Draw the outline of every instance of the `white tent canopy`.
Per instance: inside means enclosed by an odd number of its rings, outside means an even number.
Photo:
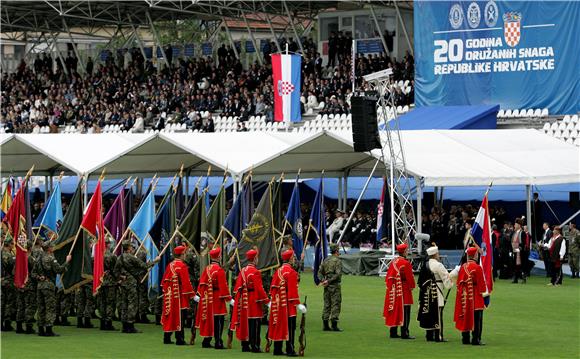
[[[0,137],[1,167],[3,173],[25,173],[32,164],[36,165],[36,174],[57,174],[61,169],[78,174],[98,174],[105,167],[110,175],[159,174],[174,173],[182,165],[201,174],[209,165],[220,170],[228,169],[232,175],[238,178],[251,170],[258,176],[270,176],[284,172],[291,176],[301,169],[303,174],[316,176],[324,169],[328,176],[367,175],[381,153],[378,149],[370,153],[355,153],[352,148],[352,136],[350,132],[325,132],[311,134],[247,132],[241,133],[178,133],[152,134],[100,134],[88,135],[74,134],[8,135]],[[492,182],[497,185],[536,185],[580,182],[580,149],[535,130],[427,130],[423,131],[402,131],[402,137],[407,167],[410,174],[423,179],[426,186],[467,186],[486,185]],[[374,176],[382,176],[383,171],[377,171]]]

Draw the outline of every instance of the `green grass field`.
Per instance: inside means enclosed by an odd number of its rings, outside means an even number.
[[[483,340],[488,344],[484,347],[465,346],[461,344],[460,335],[454,328],[452,320],[454,301],[454,290],[450,296],[449,305],[445,311],[445,333],[448,343],[427,343],[415,320],[411,324],[411,334],[418,337],[414,342],[387,338],[387,328],[383,325],[382,312],[384,293],[384,278],[344,276],[343,285],[343,305],[340,325],[345,331],[341,333],[321,332],[322,290],[313,285],[310,272],[303,275],[300,291],[302,296],[308,295],[307,345],[306,356],[314,358],[381,358],[394,357],[419,358],[580,358],[580,280],[565,279],[563,287],[546,287],[547,278],[534,277],[525,285],[501,281],[497,282],[492,298],[492,306],[485,312]],[[239,343],[234,343],[234,349],[221,351],[200,348],[199,339],[195,346],[178,347],[174,345],[163,345],[161,327],[153,325],[137,325],[143,334],[128,335],[117,332],[103,332],[96,329],[78,329],[74,327],[56,327],[55,331],[62,335],[56,339],[27,335],[17,335],[12,332],[1,334],[1,359],[66,358],[166,358],[193,357],[197,358],[266,357],[272,354],[241,353]],[[412,317],[416,318],[416,308],[412,308]]]

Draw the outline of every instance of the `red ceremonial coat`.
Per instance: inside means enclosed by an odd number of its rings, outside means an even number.
[[[200,299],[197,311],[196,320],[196,328],[198,328],[202,337],[213,337],[214,333],[214,322],[213,317],[217,315],[223,315],[227,314],[226,303],[230,301],[231,297],[227,284],[225,271],[216,263],[211,263],[202,273],[198,287],[198,295]]]
[[[189,308],[189,301],[194,295],[194,290],[191,284],[189,276],[188,267],[181,259],[176,259],[168,265],[162,279],[163,303],[163,309],[161,317],[161,321],[164,332],[171,332],[181,330],[181,310]]]
[[[270,291],[271,303],[269,322],[268,338],[273,341],[279,341],[288,340],[288,317],[296,317],[296,307],[300,302],[298,291],[298,274],[288,263],[284,263],[281,267],[276,270],[272,279]]]
[[[249,340],[249,326],[248,319],[263,317],[263,304],[268,301],[268,296],[263,287],[261,275],[260,271],[256,268],[254,264],[249,264],[241,270],[237,278],[235,288],[234,286],[235,297],[234,314],[230,325],[230,329],[236,331],[236,337],[241,341],[245,341]]]
[[[458,330],[463,332],[468,331],[472,331],[474,327],[474,310],[483,310],[485,307],[483,295],[486,291],[485,281],[482,269],[480,265],[470,259],[468,262],[462,265],[459,271],[457,281],[457,291],[454,317],[455,325]]]
[[[411,263],[403,257],[397,257],[390,263],[385,280],[386,284],[386,293],[383,312],[386,326],[393,327],[402,325],[404,319],[403,306],[413,304],[412,289],[416,286]]]

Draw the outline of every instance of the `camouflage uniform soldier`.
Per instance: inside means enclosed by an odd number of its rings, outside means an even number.
[[[43,245],[45,252],[35,264],[31,274],[37,282],[38,314],[38,336],[58,336],[52,329],[56,315],[56,300],[55,289],[56,275],[64,273],[67,269],[71,258],[70,254],[66,257],[66,261],[64,265],[60,265],[55,258],[53,254],[53,244],[50,242],[45,242]]]
[[[110,238],[107,238],[105,255],[104,258],[104,274],[102,283],[99,290],[100,306],[100,313],[101,317],[100,324],[100,330],[116,330],[112,324],[114,314],[116,297],[116,287],[117,281],[114,275],[114,270],[117,258],[111,251],[110,248],[111,243]]]
[[[324,287],[324,305],[322,317],[324,327],[323,328],[324,331],[343,331],[337,327],[341,308],[341,286],[342,264],[339,255],[339,248],[338,244],[331,244],[330,246],[331,256],[327,257],[323,262],[318,273],[318,277],[321,282],[320,284]],[[329,325],[329,319],[332,324],[332,329]]]
[[[6,237],[3,246],[1,254],[1,269],[2,271],[0,299],[1,309],[1,331],[12,331],[13,329],[11,321],[15,314],[16,296],[16,292],[14,284],[14,276],[15,256],[13,250],[13,244],[10,237]],[[19,326],[20,331],[23,332],[22,326],[22,322],[17,322],[17,327]]]
[[[115,264],[114,273],[119,282],[119,286],[121,301],[120,306],[122,326],[123,326],[122,333],[140,333],[135,329],[134,324],[138,310],[138,301],[137,286],[143,277],[143,273],[159,261],[159,256],[152,262],[145,263],[134,256],[134,247],[130,241],[126,240],[122,242],[123,254],[117,260]]]
[[[569,263],[572,273],[572,278],[579,278],[580,264],[580,231],[576,227],[575,223],[570,223],[570,227],[567,236],[568,241],[569,245]]]
[[[73,294],[67,293],[64,292],[63,288],[58,288],[58,282],[57,285],[57,292],[56,296],[57,300],[57,317],[54,325],[69,326],[70,324],[68,317],[72,307],[72,303],[74,300]]]
[[[137,282],[138,304],[138,314],[135,322],[149,324],[150,322],[147,316],[149,309],[150,304],[148,294],[148,281],[141,282],[141,278],[147,274],[146,270],[139,275],[140,280]],[[137,253],[137,258],[146,264],[147,258],[147,252],[143,249]]]
[[[92,291],[92,283],[88,283],[80,286],[75,293],[76,299],[77,328],[95,328],[91,322],[91,316],[93,312],[94,304],[94,297]]]
[[[37,281],[34,276],[30,275],[24,287],[24,288],[18,290],[19,299],[18,299],[16,320],[22,322],[23,320],[26,324],[26,330],[25,332],[17,330],[17,333],[35,334],[33,327],[37,310]],[[28,242],[28,267],[30,271],[41,259],[44,253],[40,241],[36,241],[32,246],[32,242]]]

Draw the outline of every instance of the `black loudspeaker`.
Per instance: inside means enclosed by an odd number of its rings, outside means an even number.
[[[571,192],[570,191],[569,196],[570,207],[574,209],[580,209],[580,192]]]
[[[354,147],[354,152],[366,152],[377,148],[381,148],[381,145],[378,131],[377,116],[377,111],[376,107],[377,99],[376,95],[366,93],[364,96],[354,96],[351,98],[352,128]]]

